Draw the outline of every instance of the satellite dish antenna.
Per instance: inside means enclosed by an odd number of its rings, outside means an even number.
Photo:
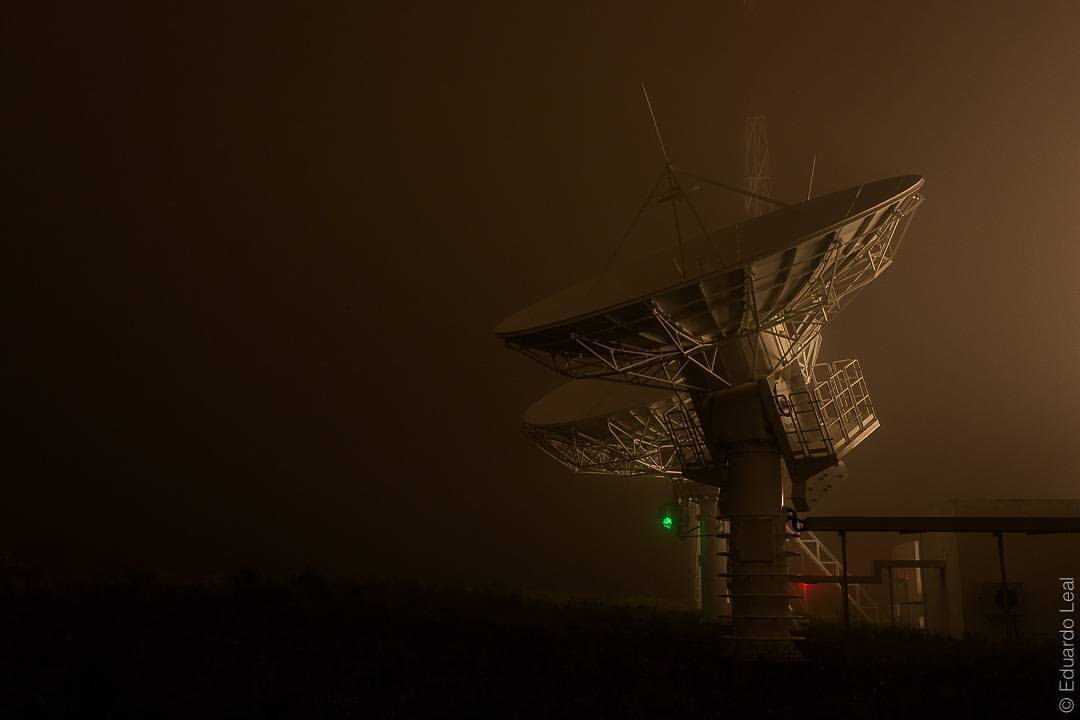
[[[610,267],[594,279],[566,289],[506,319],[494,331],[510,346],[570,377],[614,379],[676,389],[712,390],[735,387],[752,379],[766,377],[791,364],[815,339],[823,326],[861,290],[889,267],[920,199],[923,178],[907,176],[881,180],[823,196],[693,238],[685,244],[686,260],[698,272],[685,278],[671,268],[660,253]]]
[[[569,288],[510,317],[494,330],[508,346],[573,379],[620,381],[643,393],[633,398],[607,392],[596,383],[557,391],[526,412],[526,431],[553,457],[578,471],[623,474],[681,475],[720,490],[721,515],[730,519],[731,563],[726,576],[730,583],[735,637],[747,644],[786,645],[791,636],[781,465],[786,464],[795,484],[838,464],[839,458],[875,430],[878,424],[857,361],[831,365],[821,378],[817,371],[821,329],[853,296],[890,266],[920,200],[923,178],[911,175],[876,181],[793,205],[710,233],[703,228],[681,246],[685,260],[677,273],[657,255],[612,266],[594,280]],[[679,183],[677,200],[689,203]]]

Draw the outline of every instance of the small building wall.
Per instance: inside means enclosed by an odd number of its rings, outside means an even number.
[[[960,637],[966,635],[1008,635],[1012,624],[1017,635],[1052,637],[1060,628],[1062,600],[1062,577],[1080,577],[1080,534],[1004,535],[1006,574],[1010,590],[1019,602],[1006,613],[1002,602],[1012,598],[1000,594],[1001,573],[996,538],[988,533],[925,533],[920,536],[920,549],[923,560],[945,560],[944,579],[938,570],[926,569],[922,571],[926,603],[927,628],[932,632]],[[935,513],[962,516],[1080,516],[1080,500],[1020,499],[964,499],[951,501]]]
[[[944,560],[945,569],[926,569],[921,572],[925,597],[926,627],[932,633],[952,635],[958,637],[964,633],[964,618],[961,586],[959,582],[948,582],[955,577],[960,578],[955,570],[959,565],[959,548],[957,543],[958,535],[950,533],[925,533],[920,536],[921,557],[925,560]]]

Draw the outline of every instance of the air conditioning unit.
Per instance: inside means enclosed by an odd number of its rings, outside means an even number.
[[[1011,582],[1004,586],[999,582],[982,582],[979,599],[982,611],[985,616],[1002,616],[1007,613],[1011,615],[1022,615],[1025,611],[1025,605],[1023,599],[1023,584],[1019,582]]]

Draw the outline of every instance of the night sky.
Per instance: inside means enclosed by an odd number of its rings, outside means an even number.
[[[0,33],[0,186],[3,190],[3,449],[0,554],[62,573],[101,573],[136,566],[190,579],[249,566],[277,575],[309,568],[351,577],[389,577],[561,592],[683,600],[687,591],[684,547],[657,532],[654,512],[670,491],[663,480],[576,477],[539,453],[518,431],[521,413],[562,379],[502,346],[490,331],[505,316],[603,268],[662,164],[638,85],[647,82],[675,164],[708,175],[740,181],[744,116],[767,115],[775,195],[793,201],[805,196],[809,159],[817,154],[815,193],[909,172],[926,176],[925,198],[894,265],[825,331],[822,357],[861,359],[883,427],[848,459],[851,477],[818,510],[831,514],[920,513],[953,496],[1075,497],[1078,472],[1080,253],[1080,8],[1074,2],[774,2],[657,5],[468,3],[409,7],[252,3],[149,3],[107,10],[94,4],[27,3],[8,9]],[[638,238],[620,253],[659,248],[668,238]]]

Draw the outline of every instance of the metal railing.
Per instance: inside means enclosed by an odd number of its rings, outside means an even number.
[[[838,454],[842,453],[843,447],[857,442],[877,426],[877,419],[860,363],[855,359],[819,363],[814,366],[813,387],[825,433],[832,442]]]
[[[776,396],[777,411],[789,445],[796,460],[831,456],[840,457],[879,426],[861,366],[857,360],[842,360],[814,364],[811,377],[805,379],[807,389]]]
[[[815,394],[809,391],[801,391],[775,397],[781,424],[787,437],[787,442],[795,459],[798,460],[835,455],[833,444],[827,432],[825,419]]]
[[[805,558],[809,559],[823,573],[835,577],[841,575],[843,570],[842,563],[818,537],[809,531],[801,531],[799,535],[795,540]],[[852,606],[868,622],[878,622],[880,617],[880,609],[866,589],[861,584],[848,584],[848,595]]]

